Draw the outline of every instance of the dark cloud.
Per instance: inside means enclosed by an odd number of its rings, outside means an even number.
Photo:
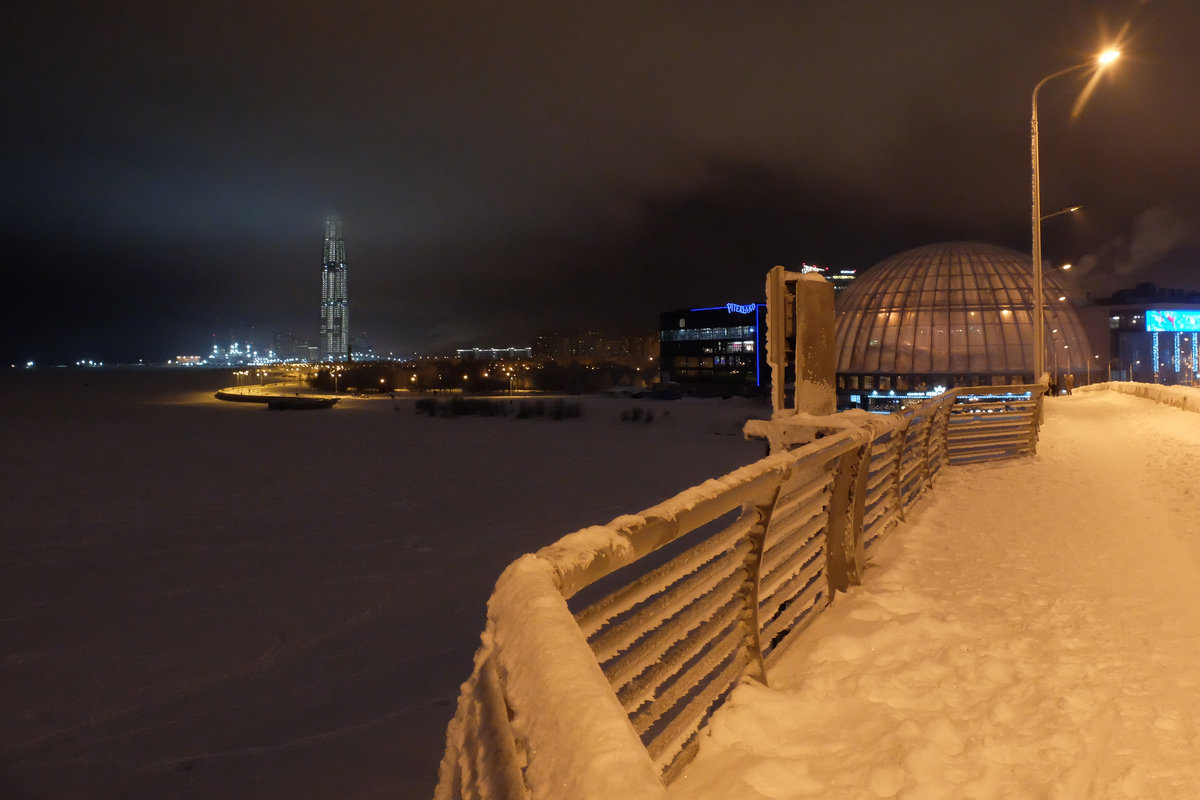
[[[761,294],[762,273],[775,263],[865,267],[910,245],[974,237],[1025,250],[1029,237],[1029,97],[1038,78],[1087,58],[1107,33],[1127,30],[1129,57],[1099,83],[1080,116],[1069,115],[1085,76],[1057,78],[1041,94],[1043,205],[1083,205],[1084,212],[1046,224],[1047,258],[1112,260],[1148,212],[1194,220],[1200,115],[1192,90],[1200,81],[1200,8],[1188,0],[971,3],[912,0],[898,16],[893,2],[628,3],[218,2],[187,5],[148,3],[28,3],[11,21],[18,34],[5,69],[3,216],[7,273],[21,270],[23,328],[5,343],[5,358],[158,357],[204,348],[234,320],[303,333],[316,326],[322,217],[335,210],[346,220],[353,324],[382,349],[408,352],[461,344],[519,344],[545,326],[651,327],[660,309]],[[1138,278],[1130,259],[1091,274]]]

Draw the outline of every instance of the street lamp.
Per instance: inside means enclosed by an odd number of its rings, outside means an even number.
[[[1082,207],[1077,205],[1064,208],[1058,211],[1040,217],[1040,220],[1043,221],[1061,215],[1076,212]],[[1068,264],[1063,268],[1069,268]]]
[[[1059,381],[1059,368],[1057,347],[1053,349],[1054,355],[1054,381],[1057,385]],[[1070,367],[1070,361],[1068,357],[1064,355],[1064,361],[1065,359],[1068,371]],[[1064,345],[1062,349],[1066,350],[1069,349],[1069,345]]]
[[[1112,380],[1112,366],[1115,361],[1119,367],[1120,361],[1120,357],[1116,357],[1109,360],[1107,365],[1108,377],[1108,381],[1111,382]]]
[[[1119,50],[1110,49],[1090,61],[1060,70],[1044,77],[1037,83],[1032,93],[1031,112],[1032,217],[1032,253],[1034,276],[1035,325],[1034,338],[1034,380],[1038,380],[1045,370],[1043,286],[1041,251],[1041,227],[1040,188],[1038,124],[1037,106],[1038,94],[1043,85],[1055,78],[1088,67],[1101,69],[1116,60],[1120,55]]]

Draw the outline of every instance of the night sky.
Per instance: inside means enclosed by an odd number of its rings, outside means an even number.
[[[1081,264],[1082,289],[1101,294],[1142,280],[1200,288],[1200,4],[1194,0],[1079,2],[1072,0],[829,0],[805,2],[313,2],[305,0],[157,2],[26,2],[6,23],[3,201],[6,307],[2,362],[159,359],[207,350],[250,326],[316,338],[324,215],[341,215],[347,241],[352,329],[384,353],[438,353],[462,346],[527,346],[537,329],[594,327],[615,333],[655,330],[658,311],[762,298],[764,273],[774,264],[862,269],[914,245],[973,238],[1028,251],[1030,94],[1043,75],[1085,61],[1123,30],[1125,58],[1103,76],[1080,116],[1070,115],[1087,73],[1057,78],[1040,93],[1043,214],[1077,203],[1083,211],[1045,222],[1044,255]]]

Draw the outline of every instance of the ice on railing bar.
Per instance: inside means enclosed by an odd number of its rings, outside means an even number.
[[[727,551],[746,531],[750,521],[739,520],[739,522],[689,548],[668,562],[599,600],[577,614],[581,630],[590,637],[613,618],[630,610],[647,599],[663,592],[683,578],[696,572],[721,553]]]
[[[663,798],[666,794],[655,768],[577,626],[545,563],[533,556],[524,556],[506,568],[489,603],[489,623],[493,629],[497,663],[512,714],[512,728],[519,741],[538,743],[536,751],[527,754],[526,784],[534,789],[534,798],[559,799]]]
[[[733,559],[722,559],[696,575],[695,579],[683,581],[660,594],[621,622],[606,629],[592,641],[596,656],[603,663],[637,643],[639,649],[645,650],[647,643],[637,641],[658,628],[663,628],[662,637],[670,642],[684,636],[704,620],[699,616],[712,600],[708,596],[718,589],[734,593],[745,578],[733,572],[741,568],[743,557],[750,547],[746,545],[732,552]]]
[[[742,612],[741,604],[735,599],[731,599],[717,610],[691,635],[681,637],[671,636],[672,643],[657,660],[650,658],[651,653],[639,651],[634,658],[628,659],[629,675],[635,676],[623,684],[618,694],[627,710],[640,708],[643,704],[654,701],[661,686],[673,678],[681,665],[688,662],[709,645],[717,634],[732,627]],[[626,681],[628,676],[614,674],[614,670],[606,669],[606,673],[615,681]],[[625,666],[624,660],[619,666]]]
[[[557,567],[561,575],[571,569],[585,569],[596,557],[597,553],[609,553],[620,556],[632,554],[632,546],[622,529],[635,526],[642,521],[642,517],[635,515],[623,515],[605,526],[590,526],[565,536],[542,549],[539,554],[549,562]]]

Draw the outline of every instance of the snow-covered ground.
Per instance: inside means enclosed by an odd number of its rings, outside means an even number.
[[[761,456],[764,446],[732,434],[754,409],[738,401],[660,402],[584,397],[581,419],[433,418],[415,415],[410,401],[349,400],[329,411],[268,412],[263,406],[216,402],[212,391],[235,382],[228,372],[125,370],[12,370],[0,376],[0,502],[0,798],[426,798],[432,796],[446,728],[482,632],[487,597],[506,563],[571,531],[640,509]],[[654,408],[653,422],[621,421],[622,410]]]
[[[697,758],[670,793],[681,800],[760,798],[1059,798],[1200,798],[1200,506],[1200,415],[1113,392],[1091,392],[1050,400],[1036,458],[945,470],[933,496],[882,544],[862,586],[843,596],[791,647],[773,673],[771,689],[743,685],[718,714]]]

